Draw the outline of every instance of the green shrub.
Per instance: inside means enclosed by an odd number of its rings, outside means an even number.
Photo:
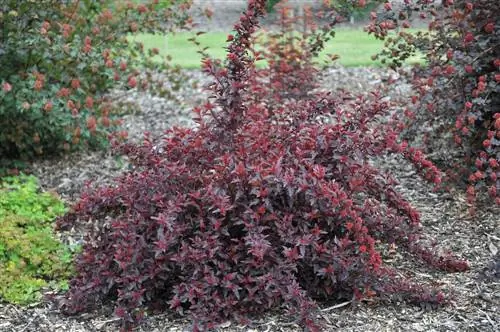
[[[54,195],[50,193],[38,193],[38,181],[32,176],[20,176],[18,177],[10,177],[4,178],[0,184],[0,220],[5,218],[9,215],[13,214],[26,219],[29,223],[47,223],[65,212],[65,208],[62,202]]]
[[[175,0],[158,0],[157,3],[157,8],[162,9],[167,8],[171,6],[175,3]],[[134,0],[132,1],[136,4],[143,4],[149,2],[146,0]]]
[[[280,2],[282,0],[267,0],[266,5],[266,11],[269,12],[273,12],[274,10],[274,6]]]
[[[72,275],[72,250],[55,238],[53,234],[52,221],[55,217],[63,214],[66,210],[61,200],[51,193],[39,193],[37,181],[33,176],[24,176],[4,178],[0,184],[0,299],[17,304],[25,304],[41,299],[41,289],[48,286],[54,289],[59,289],[67,287],[66,279]]]
[[[131,2],[111,0],[96,1],[92,0],[76,1],[45,0],[29,1],[5,0],[0,5],[0,85],[0,155],[8,159],[29,159],[37,156],[63,152],[85,147],[101,147],[107,144],[110,133],[116,132],[119,122],[113,119],[113,110],[105,95],[110,89],[118,87],[135,88],[146,88],[147,82],[140,78],[140,70],[144,69],[143,60],[149,56],[140,44],[130,45],[126,37],[134,32],[164,32],[175,26],[186,24],[187,17],[184,13],[189,6],[185,1],[176,1],[181,8],[166,7],[159,10],[152,0],[145,4],[136,5]]]

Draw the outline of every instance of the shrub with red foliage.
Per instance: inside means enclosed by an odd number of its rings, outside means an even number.
[[[317,69],[313,66],[311,53],[309,49],[308,41],[311,31],[307,30],[297,33],[295,23],[298,19],[303,19],[306,26],[310,11],[306,11],[306,15],[302,18],[294,17],[289,17],[288,11],[288,7],[282,5],[279,9],[281,29],[275,32],[271,32],[261,35],[262,41],[264,48],[258,55],[267,61],[268,67],[258,71],[255,77],[260,84],[256,82],[251,86],[257,89],[253,90],[256,100],[265,100],[274,99],[268,104],[279,104],[278,101],[291,98],[296,99],[302,99],[307,98],[309,92],[315,88],[317,83],[313,76],[318,74]]]
[[[332,28],[336,21],[319,28],[315,22],[319,21],[320,15],[314,13],[308,5],[303,7],[303,16],[295,16],[286,1],[282,1],[276,6],[279,16],[278,29],[274,31],[264,31],[256,39],[261,47],[256,55],[257,59],[263,59],[267,61],[268,66],[255,72],[256,82],[251,83],[253,97],[260,102],[266,99],[269,108],[277,105],[281,106],[283,101],[290,99],[308,99],[311,91],[318,87],[316,76],[320,74],[312,57],[317,54],[322,45],[333,32]],[[330,8],[326,8],[330,14],[334,13]]]
[[[415,68],[412,79],[415,95],[412,100],[414,105],[407,106],[417,115],[410,121],[411,135],[422,135],[426,126],[435,128],[429,134],[423,135],[426,142],[424,147],[430,151],[436,141],[443,140],[445,136],[450,138],[449,146],[454,146],[453,151],[465,156],[467,162],[448,165],[447,170],[453,183],[468,183],[467,193],[471,202],[475,200],[476,192],[488,192],[493,201],[500,205],[500,169],[498,165],[500,161],[500,41],[499,20],[500,2],[486,0],[472,1],[465,0],[449,1],[405,1],[404,5],[398,9],[372,15],[373,21],[367,29],[386,41],[387,48],[379,55],[399,67],[405,59],[419,51],[423,52],[428,63],[425,68]],[[410,32],[403,30],[394,35],[388,36],[388,31],[400,27],[410,27],[411,14],[418,12],[421,18],[429,19],[428,31]]]
[[[112,299],[126,329],[142,318],[145,308],[156,309],[189,310],[195,331],[210,329],[230,318],[247,324],[252,316],[282,305],[304,327],[312,331],[320,330],[322,322],[317,319],[317,301],[353,297],[358,300],[376,295],[383,299],[399,296],[411,301],[438,303],[446,302],[440,291],[396,278],[394,271],[383,266],[375,243],[379,241],[404,247],[433,266],[449,271],[467,270],[467,263],[451,255],[436,255],[434,247],[424,248],[418,212],[395,190],[393,178],[370,164],[372,157],[393,153],[401,154],[412,162],[426,179],[439,184],[439,171],[419,151],[397,142],[399,126],[388,105],[375,92],[370,98],[318,93],[306,99],[288,98],[284,107],[272,106],[273,112],[268,111],[272,98],[259,102],[253,95],[256,70],[250,53],[252,36],[264,11],[265,0],[250,0],[246,11],[236,25],[224,67],[209,59],[204,59],[204,70],[213,75],[213,101],[195,109],[197,128],[173,128],[167,132],[161,143],[154,143],[146,136],[143,145],[124,144],[119,148],[130,157],[136,168],[117,179],[114,186],[89,189],[69,213],[57,222],[60,229],[72,228],[79,221],[90,221],[84,247],[76,262],[77,272],[62,307],[69,314],[91,309],[101,301]]]

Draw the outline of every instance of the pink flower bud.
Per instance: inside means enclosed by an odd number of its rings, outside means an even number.
[[[132,77],[129,78],[128,83],[129,87],[131,88],[135,88],[137,86],[137,82],[136,78],[132,76]]]
[[[470,43],[470,42],[474,41],[474,35],[470,32],[468,32],[464,38],[464,42],[466,43]]]
[[[495,29],[495,27],[494,23],[490,22],[491,23],[486,24],[484,28],[484,31],[487,33],[493,33]]]
[[[6,82],[4,83],[3,83],[2,87],[4,92],[8,93],[9,92],[12,90],[12,85],[7,82]]]
[[[53,109],[53,103],[50,101],[49,101],[45,103],[44,108],[43,106],[44,111],[49,112]]]

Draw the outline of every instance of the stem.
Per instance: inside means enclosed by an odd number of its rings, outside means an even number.
[[[71,19],[72,20],[80,4],[80,0],[76,0],[75,7],[74,5],[73,10],[69,17],[67,18],[66,23],[67,25]]]

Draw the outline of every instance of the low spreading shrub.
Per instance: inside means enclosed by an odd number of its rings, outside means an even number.
[[[41,288],[48,287],[55,289],[67,289],[67,282],[73,271],[72,264],[73,251],[54,237],[53,230],[53,224],[54,218],[67,212],[64,205],[57,197],[49,193],[39,193],[36,178],[22,175],[23,176],[3,178],[0,183],[0,300],[17,304],[27,304],[41,299]]]
[[[435,152],[436,142],[446,141],[446,154],[452,152],[465,158],[465,163],[461,160],[455,163],[446,160],[443,166],[447,169],[451,182],[457,184],[467,184],[467,193],[470,201],[474,202],[477,192],[487,193],[496,204],[500,204],[500,197],[498,193],[500,189],[500,65],[499,2],[485,0],[475,1],[459,0],[439,1],[405,1],[402,6],[392,6],[390,2],[386,3],[383,11],[372,15],[373,21],[368,30],[377,36],[386,40],[386,49],[379,55],[394,66],[400,66],[405,59],[419,51],[425,55],[427,63],[425,67],[415,68],[411,78],[415,94],[407,107],[408,111],[412,116],[409,122],[409,135],[423,138],[426,151]],[[405,31],[411,24],[412,14],[418,13],[419,17],[429,21],[428,30],[414,33]],[[395,35],[388,35],[389,30],[404,28]],[[422,128],[433,128],[429,131]]]
[[[147,309],[162,310],[169,308],[181,314],[187,309],[193,321],[193,331],[210,329],[229,318],[246,323],[254,316],[280,305],[307,330],[316,331],[322,327],[316,315],[319,301],[346,298],[359,300],[367,297],[384,299],[401,298],[419,303],[445,303],[446,299],[441,291],[398,278],[396,272],[382,264],[379,251],[381,243],[396,244],[433,266],[448,271],[464,271],[468,264],[448,253],[438,254],[421,229],[419,214],[395,188],[396,181],[391,175],[375,167],[371,161],[376,156],[398,154],[412,162],[425,180],[440,184],[440,172],[420,151],[396,141],[402,124],[377,92],[367,97],[325,93],[311,91],[312,96],[301,100],[275,89],[277,104],[272,97],[260,100],[254,96],[257,71],[254,65],[252,36],[264,11],[265,0],[249,0],[246,12],[242,14],[229,39],[227,58],[223,66],[208,58],[203,61],[203,70],[214,77],[211,87],[214,96],[203,105],[194,109],[197,128],[171,128],[160,142],[153,142],[146,134],[143,145],[123,144],[117,150],[127,154],[135,167],[129,172],[116,179],[114,185],[88,189],[67,215],[57,220],[59,230],[69,229],[82,220],[88,227],[82,252],[76,259],[76,276],[70,281],[70,289],[60,306],[65,313],[73,314],[90,309],[109,299],[116,304],[115,314],[122,318],[123,328],[128,329],[143,317]]]
[[[149,56],[142,45],[129,43],[127,36],[140,32],[165,32],[174,27],[182,27],[189,23],[186,9],[190,6],[188,1],[174,1],[170,6],[160,5],[157,0],[139,4],[125,1],[105,0],[100,1],[78,0],[65,1],[53,0],[27,1],[7,0],[0,3],[0,42],[2,46],[0,52],[0,164],[13,159],[25,159],[73,150],[86,146],[97,147],[107,145],[109,134],[114,133],[125,136],[125,132],[116,132],[120,124],[106,95],[112,88],[143,89],[149,87],[139,73],[152,64],[143,60]],[[175,71],[164,63],[161,68],[175,77]]]

